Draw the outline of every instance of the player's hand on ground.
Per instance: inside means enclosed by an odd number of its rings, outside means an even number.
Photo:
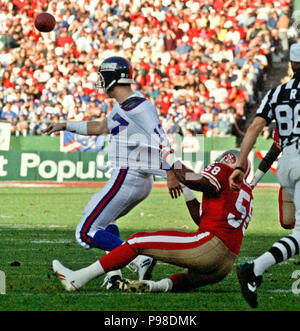
[[[239,190],[241,186],[244,175],[244,172],[238,169],[235,169],[232,173],[230,177],[229,178],[229,184],[231,189],[235,191]]]
[[[177,179],[173,171],[168,171],[167,174],[167,184],[169,191],[169,193],[172,199],[177,198],[183,193],[181,184],[180,183]]]
[[[44,134],[50,135],[55,132],[65,130],[66,128],[66,123],[53,123],[49,125],[46,129],[42,130],[42,133],[46,133]]]

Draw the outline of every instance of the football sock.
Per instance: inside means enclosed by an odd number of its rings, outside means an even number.
[[[93,279],[99,276],[104,274],[104,270],[98,260],[96,262],[87,267],[80,269],[74,272],[74,277],[76,277],[77,284],[80,287],[84,285]]]
[[[116,235],[109,230],[105,229],[106,230],[98,230],[95,234],[92,239],[92,246],[98,248],[102,249],[106,251],[111,251],[115,248],[121,245],[122,245],[123,241]]]
[[[185,291],[190,288],[188,281],[187,283],[187,278],[185,273],[177,273],[172,275],[168,278],[171,280],[172,284],[172,290],[178,292]]]
[[[112,223],[108,225],[105,230],[110,232],[115,235],[115,236],[120,237],[120,232],[118,226],[114,223]]]
[[[264,271],[272,266],[290,258],[292,256],[299,253],[299,247],[300,239],[298,234],[292,234],[282,238],[278,241],[273,244],[270,250],[254,260],[254,275],[258,276],[262,275]]]
[[[110,271],[119,269],[123,267],[133,260],[137,255],[134,249],[126,243],[118,247],[100,259],[89,266],[78,270],[74,272],[74,276],[76,279],[78,287],[80,287],[84,285],[93,279],[106,273]]]
[[[122,245],[116,248],[109,253],[104,256],[99,260],[102,267],[105,272],[107,272],[123,268],[125,266],[135,258],[136,258],[138,254],[136,252],[129,244],[125,243],[122,244]]]
[[[254,268],[253,270],[255,275],[258,276],[262,275],[264,271],[276,263],[276,261],[273,255],[269,252],[266,252],[260,256],[253,261],[254,263]]]
[[[131,246],[126,243],[118,247],[109,253],[104,256],[99,260],[87,267],[78,270],[74,272],[74,277],[76,277],[77,285],[80,287],[84,285],[89,282],[89,281],[110,271],[116,270],[121,268],[125,266],[134,259],[138,255],[135,251]]]
[[[120,232],[118,226],[114,223],[112,223],[108,225],[105,230],[110,232],[114,235],[120,238]],[[108,272],[107,275],[110,278],[116,276],[122,277],[122,273],[121,270],[115,270]],[[107,254],[111,252],[110,251],[106,251]]]
[[[150,286],[150,292],[167,292],[172,290],[173,284],[173,283],[170,278],[165,278],[158,281],[147,281],[151,283]]]

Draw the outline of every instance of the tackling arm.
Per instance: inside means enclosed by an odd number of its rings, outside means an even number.
[[[200,191],[204,193],[210,194],[214,194],[217,193],[215,186],[209,182],[209,180],[201,175],[196,173],[192,170],[188,168],[183,164],[179,161],[177,160],[171,167],[175,175],[179,182],[183,184],[189,188],[196,191]]]
[[[189,211],[192,218],[197,225],[199,225],[201,216],[200,211],[201,204],[196,198],[191,190],[200,191],[206,194],[213,195],[218,193],[216,186],[212,184],[209,180],[200,174],[195,173],[194,171],[188,168],[178,160],[177,161],[173,151],[170,147],[166,146],[162,151],[162,159],[170,165],[173,172],[179,182],[183,184],[182,187],[182,191]]]
[[[200,221],[200,212],[201,204],[194,195],[192,191],[188,188],[186,186],[182,185],[182,189],[186,204],[190,214],[194,222],[198,225],[199,225]]]
[[[206,178],[200,174],[195,173],[194,171],[186,167],[183,163],[178,160],[174,154],[174,150],[169,146],[165,146],[161,151],[162,155],[162,160],[168,164],[171,168],[178,181],[189,188],[196,191],[200,191],[207,194],[216,194],[217,190],[215,186]]]

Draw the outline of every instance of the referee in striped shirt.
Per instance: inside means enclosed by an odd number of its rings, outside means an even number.
[[[300,241],[300,134],[300,43],[296,43],[290,46],[290,58],[291,64],[294,74],[291,80],[268,91],[256,113],[256,117],[247,131],[243,141],[237,166],[229,179],[230,186],[234,190],[238,190],[243,179],[244,169],[248,155],[253,147],[259,134],[266,125],[275,120],[278,129],[282,154],[278,161],[277,173],[280,184],[293,200],[295,208],[295,226],[293,232],[289,235],[282,238],[273,244],[269,250],[251,262],[247,262],[237,267],[237,272],[243,296],[252,308],[257,306],[257,288],[261,285],[263,272],[272,266],[290,258],[292,256],[299,253]]]

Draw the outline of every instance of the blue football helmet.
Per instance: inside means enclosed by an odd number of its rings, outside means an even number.
[[[108,58],[104,60],[100,66],[98,73],[99,77],[99,81],[97,85],[97,90],[100,86],[104,91],[106,94],[111,88],[117,84],[129,84],[134,83],[132,76],[132,70],[130,62],[124,58],[118,56],[114,56]]]

